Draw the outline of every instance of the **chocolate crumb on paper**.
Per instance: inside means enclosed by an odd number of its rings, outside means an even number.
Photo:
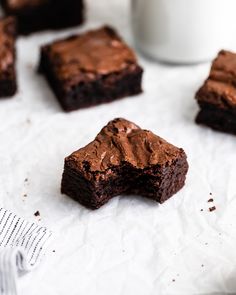
[[[211,203],[209,202],[214,202],[214,200],[215,199],[211,198],[206,202]]]
[[[34,216],[38,217],[39,215],[40,217],[40,212],[38,211],[37,210],[34,214]]]
[[[212,207],[211,208],[210,206],[209,211],[212,212],[216,210],[216,207],[214,206]]]

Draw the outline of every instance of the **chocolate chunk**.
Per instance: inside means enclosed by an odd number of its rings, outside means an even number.
[[[221,51],[213,62],[209,76],[202,87],[199,90],[196,95],[196,98],[200,107],[200,111],[196,119],[196,123],[206,125],[216,130],[231,133],[236,135],[236,54],[228,51]]]
[[[86,207],[94,209],[98,208],[107,202],[113,197],[122,194],[137,194],[154,200],[160,203],[164,202],[184,186],[188,166],[185,151],[170,144],[150,131],[144,130],[133,123],[119,118],[108,123],[91,143],[75,152],[65,159],[65,163],[61,189],[62,193],[66,194],[78,201]]]
[[[125,44],[114,30],[108,27],[104,27],[99,29],[90,31],[84,34],[70,37],[42,47],[39,71],[44,74],[58,99],[62,107],[66,111],[70,111],[103,103],[112,101],[127,96],[137,94],[141,92],[141,87],[142,69],[137,63],[136,57],[133,51]]]
[[[6,18],[0,19],[0,97],[8,97],[12,96],[16,93],[17,89],[16,77],[15,62],[16,57],[15,50],[16,28],[16,20],[12,17],[8,17]]]
[[[59,29],[78,25],[83,22],[83,13],[84,7],[83,0],[0,0],[0,2],[4,9],[7,14],[15,16],[17,19],[19,27],[19,34],[28,34],[37,31],[48,29]]]

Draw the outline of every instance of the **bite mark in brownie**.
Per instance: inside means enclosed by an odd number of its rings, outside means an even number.
[[[216,130],[231,133],[236,135],[236,54],[228,51],[223,50],[219,52],[217,58],[213,62],[209,76],[202,87],[199,90],[196,95],[196,98],[200,107],[200,111],[197,116],[196,121],[199,124],[203,124],[208,126]]]
[[[18,21],[19,33],[22,34],[30,34],[30,33],[47,29],[60,29],[64,28],[78,25],[82,23],[84,18],[84,5],[83,0],[0,0],[1,3],[6,13],[10,15],[14,15]]]
[[[61,191],[90,209],[97,209],[107,202],[113,197],[123,194],[137,194],[154,200],[160,203],[164,202],[183,187],[188,169],[188,165],[186,155],[183,149],[175,147],[150,131],[144,130],[133,123],[124,119],[118,118],[108,123],[91,143],[75,152],[65,159],[64,171],[62,179]]]
[[[142,91],[141,84],[143,70],[138,64],[134,53],[124,42],[112,28],[108,27],[103,27],[99,29],[90,31],[81,35],[73,36],[42,47],[39,71],[45,75],[50,85],[58,99],[62,107],[66,111],[70,111],[112,101],[127,96],[139,94]]]
[[[8,17],[0,19],[0,97],[8,97],[12,96],[16,93],[17,89],[16,76],[15,63],[16,55],[15,51],[16,29],[16,20],[12,17]]]

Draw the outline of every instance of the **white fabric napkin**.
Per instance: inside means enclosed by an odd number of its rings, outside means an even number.
[[[19,217],[13,213],[2,208],[0,208],[0,295],[17,295],[17,281],[18,275],[29,271],[38,264],[44,254],[52,234],[49,230],[34,223],[28,222],[22,218]]]

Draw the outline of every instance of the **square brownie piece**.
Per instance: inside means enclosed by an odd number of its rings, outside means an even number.
[[[8,17],[6,18],[0,19],[0,97],[8,97],[12,96],[16,93],[17,89],[15,63],[16,56],[15,51],[16,29],[16,20],[12,17]]]
[[[126,96],[135,95],[141,92],[141,82],[143,70],[138,64],[134,53],[124,42],[112,28],[108,27],[102,27],[102,28],[90,31],[81,35],[73,36],[42,47],[39,71],[45,75],[50,85],[58,99],[62,107],[66,111],[70,111],[103,103],[112,101]]]
[[[166,201],[183,187],[188,169],[187,157],[183,149],[176,147],[149,131],[142,129],[135,124],[124,119],[118,118],[108,123],[91,143],[75,152],[65,159],[64,174],[63,172],[61,191],[79,202],[86,207],[93,209],[97,209],[114,197],[121,194],[135,194],[143,196],[161,203]]]
[[[215,130],[236,134],[236,54],[228,51],[223,50],[219,52],[217,58],[213,62],[209,76],[202,87],[199,90],[196,95],[196,98],[200,107],[200,111],[197,116],[196,121],[199,124],[203,124],[208,126]]]
[[[17,18],[19,29],[18,27],[19,34],[30,34],[30,33],[47,29],[59,29],[78,25],[83,22],[83,17],[84,7],[83,0],[0,0],[1,3],[4,9],[7,14],[15,16]]]

